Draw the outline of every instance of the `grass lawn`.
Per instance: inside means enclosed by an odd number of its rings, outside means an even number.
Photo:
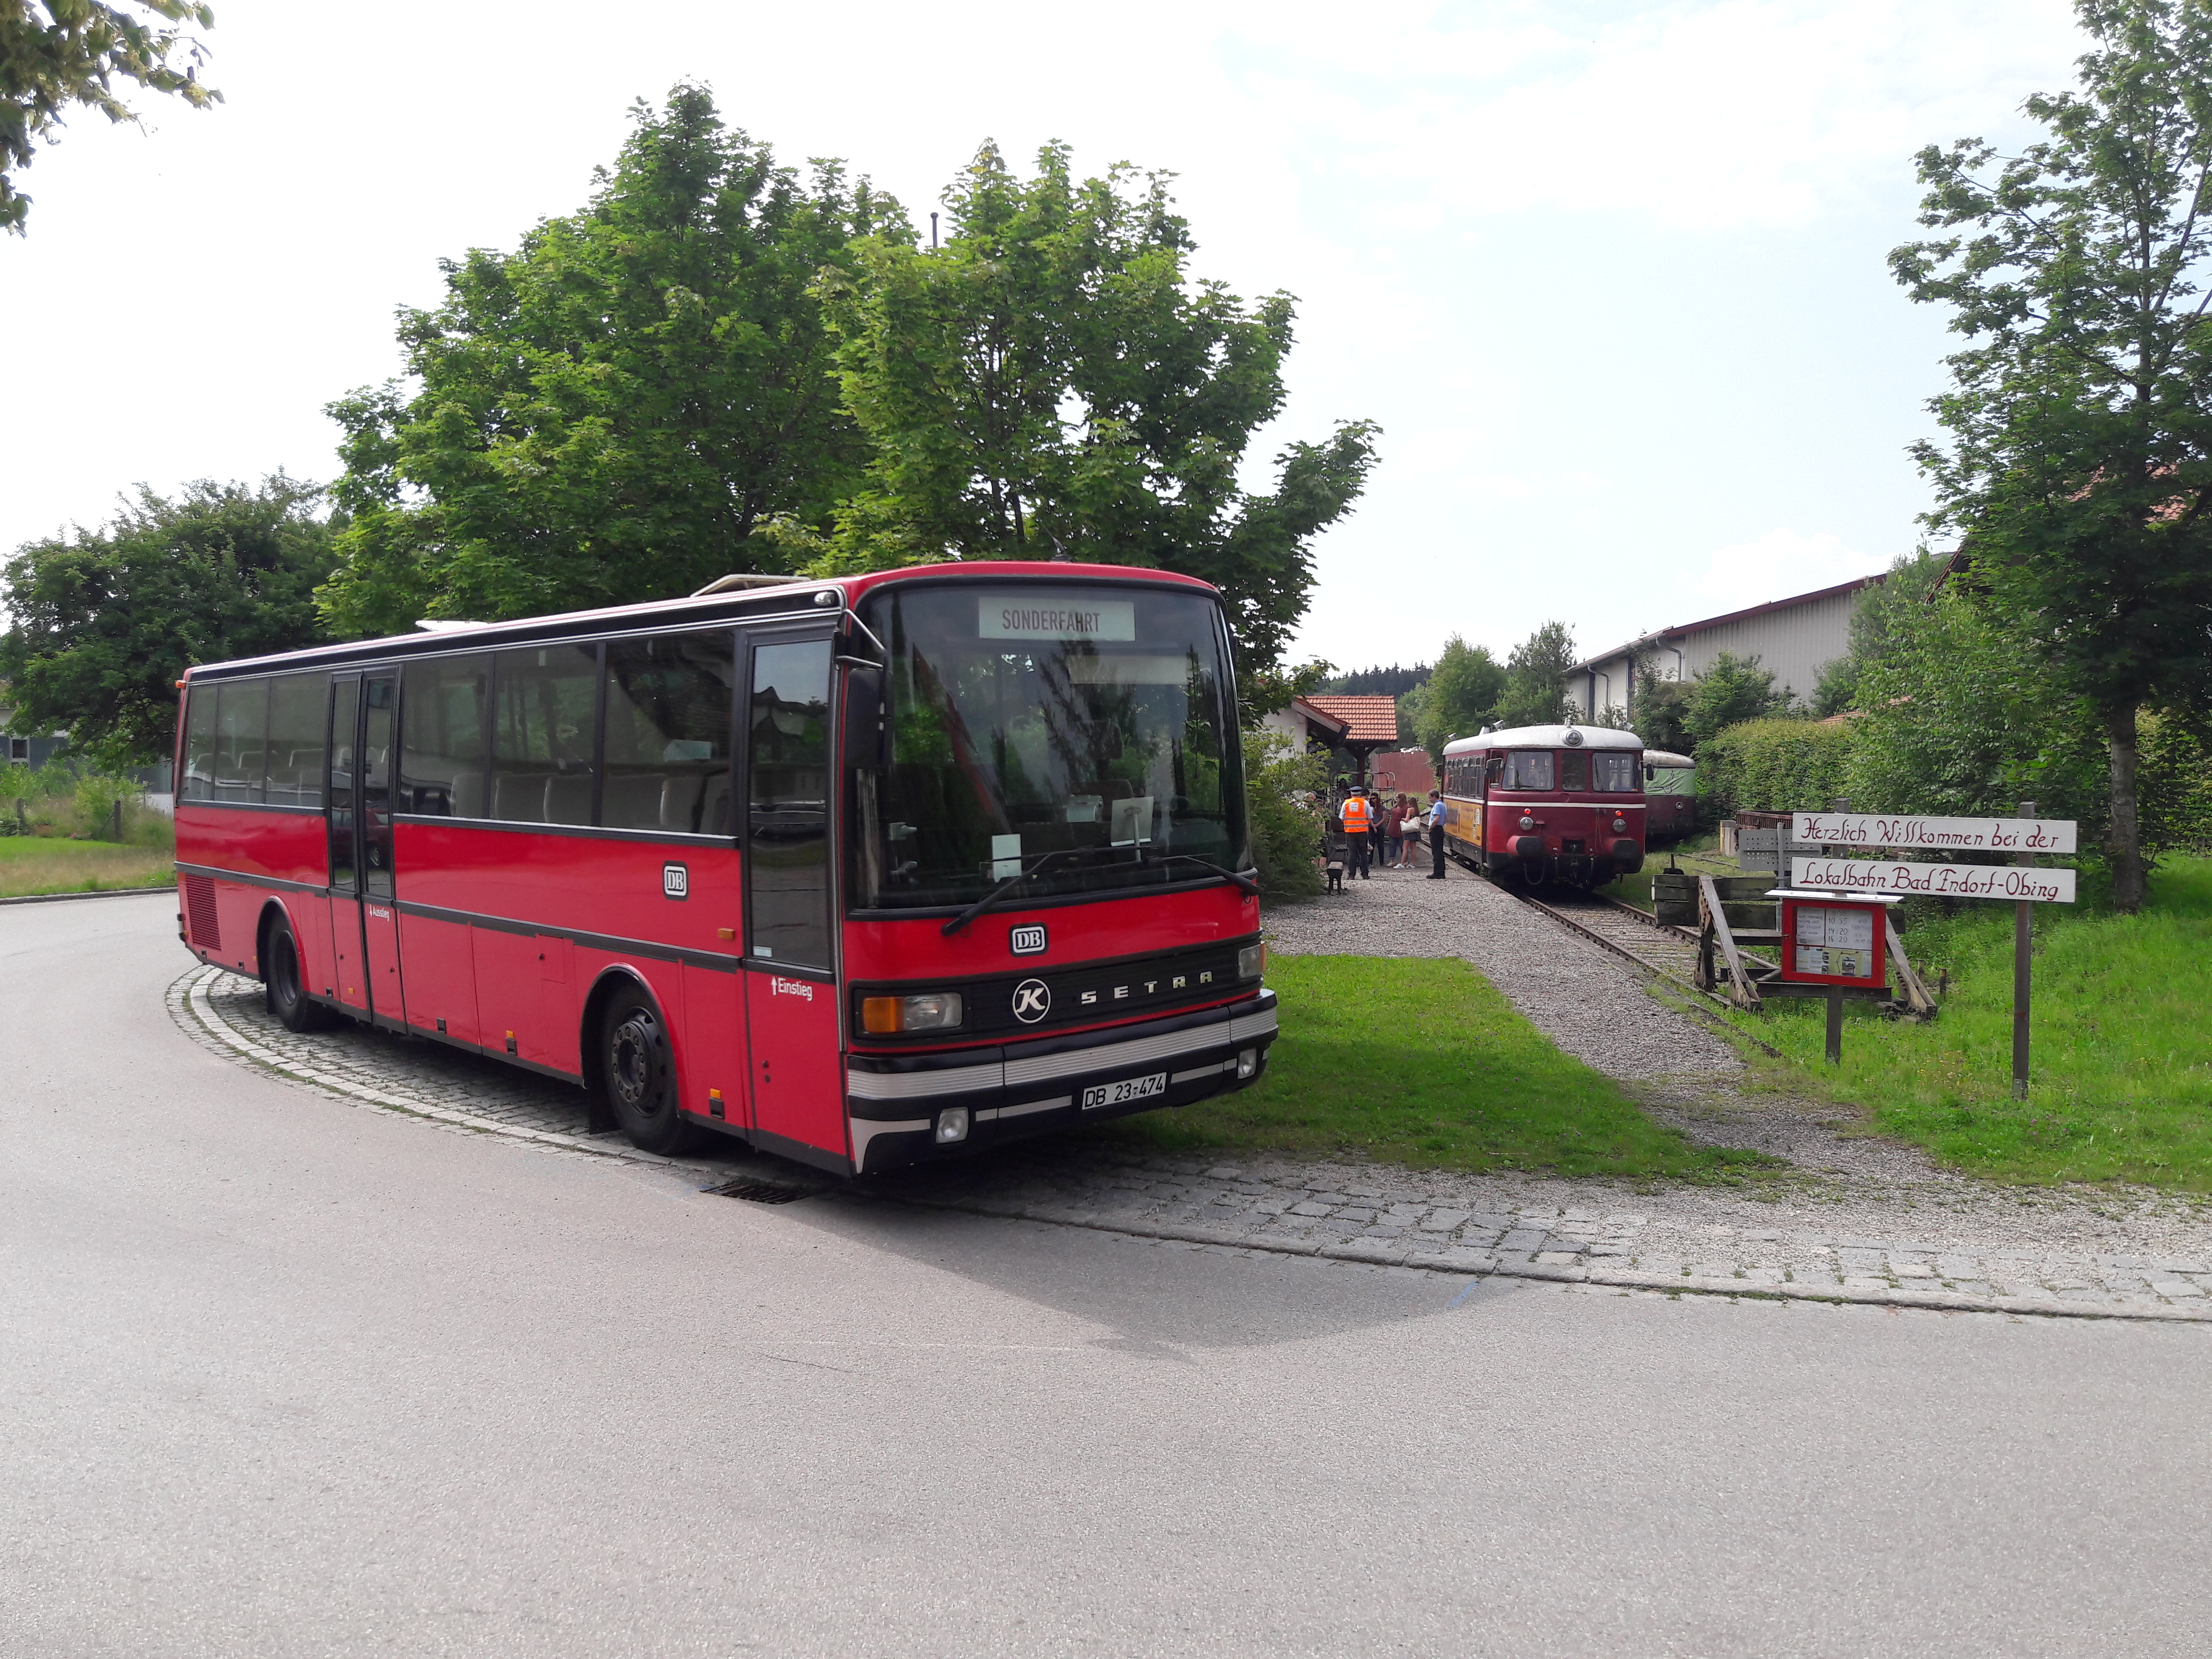
[[[1650,848],[1642,871],[1620,878],[1598,890],[1647,910],[1652,908],[1653,877],[1671,865],[1689,874],[1720,877],[1740,877],[1746,874],[1735,858],[1719,853],[1719,831],[1711,829],[1687,837],[1672,847]]]
[[[1948,969],[1952,988],[1937,1019],[1923,1025],[1886,1020],[1858,1009],[1846,1023],[1842,1066],[1831,1069],[1823,1060],[1824,1004],[1778,1004],[1765,1017],[1733,1016],[1735,1024],[1784,1052],[1786,1065],[1747,1055],[1776,1085],[1863,1106],[1879,1130],[1923,1145],[1942,1161],[1972,1174],[2026,1182],[2120,1180],[2191,1192],[2212,1192],[2212,859],[2168,859],[2151,880],[2151,902],[2137,917],[2116,916],[2087,882],[2079,906],[2038,905],[2032,1010],[2032,1080],[2027,1102],[2010,1099],[2013,906],[1996,902],[1907,920],[1905,946],[1931,985]]]
[[[69,840],[54,837],[0,836],[0,896],[163,885],[174,882],[173,850],[167,847]]]
[[[1100,1126],[1090,1133],[1170,1152],[1209,1149],[1327,1156],[1352,1153],[1418,1167],[1477,1171],[1515,1170],[1576,1175],[1729,1180],[1774,1164],[1759,1153],[1699,1147],[1646,1116],[1616,1083],[1559,1052],[1464,961],[1270,955],[1267,980],[1281,998],[1281,1030],[1263,1080],[1250,1089],[1176,1110],[1150,1113]]]

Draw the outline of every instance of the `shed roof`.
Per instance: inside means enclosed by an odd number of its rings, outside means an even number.
[[[1715,628],[1779,612],[1859,591],[1884,582],[1886,573],[1869,575],[1814,591],[1685,624],[1657,630],[1576,664],[1570,672],[1580,672],[1630,653],[1639,647],[1673,641]]]
[[[1346,741],[1356,744],[1383,743],[1395,744],[1398,740],[1395,698],[1389,696],[1316,695],[1304,700],[1347,726]]]

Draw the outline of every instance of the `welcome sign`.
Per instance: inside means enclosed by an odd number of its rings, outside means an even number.
[[[2076,823],[2064,820],[1943,817],[1898,814],[1858,814],[1831,811],[1793,813],[1790,835],[1795,842],[1815,845],[2013,854],[2072,854],[2076,851]]]
[[[2033,866],[1884,862],[1798,856],[1792,860],[1791,888],[1810,891],[1862,892],[1906,896],[2003,900],[2023,902],[2074,902],[2075,898],[2075,872],[2070,869],[2044,869]]]

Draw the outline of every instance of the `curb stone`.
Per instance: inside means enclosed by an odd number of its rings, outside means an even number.
[[[178,890],[173,884],[144,888],[84,890],[59,893],[27,895],[0,897],[0,905],[16,905],[122,896],[139,896],[162,894],[173,894]]]
[[[1705,1297],[2072,1318],[2212,1324],[2212,1297],[2194,1297],[2183,1307],[2146,1302],[2087,1302],[1886,1286],[1798,1284],[1633,1267],[1539,1261],[1520,1253],[1457,1245],[1441,1249],[1378,1239],[1334,1241],[1255,1236],[1248,1231],[1161,1219],[1103,1216],[1099,1212],[1029,1199],[999,1201],[921,1194],[848,1193],[847,1196],[909,1208],[1016,1219],[1158,1242],[1434,1273],[1471,1279],[1498,1278]],[[208,988],[228,970],[197,964],[171,984],[166,1000],[181,1028],[229,1056],[333,1097],[431,1121],[451,1128],[503,1137],[562,1153],[581,1154],[688,1173],[710,1167],[643,1152],[623,1143],[511,1123],[378,1090],[278,1053],[237,1030],[215,1006]]]

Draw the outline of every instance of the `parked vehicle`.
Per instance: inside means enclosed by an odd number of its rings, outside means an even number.
[[[341,1016],[490,1055],[582,1085],[597,1116],[655,1151],[708,1130],[843,1173],[953,1155],[1046,1127],[1188,1102],[1254,1082],[1276,1030],[1249,849],[1229,632],[1216,590],[1172,574],[1103,566],[1000,563],[917,568],[823,581],[732,578],[687,599],[431,632],[192,669],[178,736],[180,935],[198,958],[264,980],[272,1012],[295,1030]]]
[[[1539,726],[1497,731],[1453,742],[1444,750],[1445,843],[1450,857],[1484,873],[1535,885],[1549,882],[1589,889],[1642,868],[1646,835],[1641,740],[1632,732],[1571,726]]]
[[[1698,825],[1693,759],[1668,751],[1646,750],[1644,754],[1648,842],[1654,844],[1677,840],[1692,834]]]

